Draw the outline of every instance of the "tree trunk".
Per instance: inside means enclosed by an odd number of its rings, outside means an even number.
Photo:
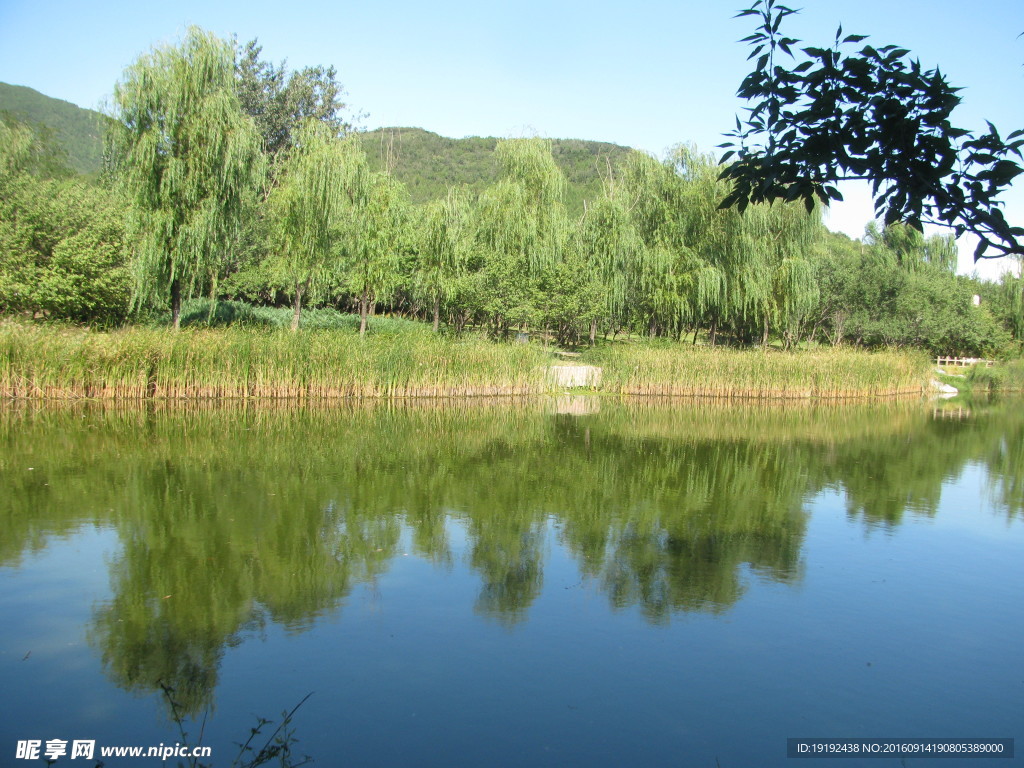
[[[596,318],[591,320],[590,327],[589,342],[591,347],[594,347],[596,343],[597,321]]]
[[[359,332],[361,337],[365,335],[367,324],[367,315],[369,307],[368,292],[365,288],[359,302],[360,316],[360,328]]]
[[[717,329],[717,319],[712,321],[710,332],[710,337],[709,342],[711,347],[714,347],[716,343]]]
[[[768,346],[769,330],[769,324],[767,316],[764,319],[761,346],[766,348]]]
[[[297,332],[299,328],[302,298],[306,285],[301,285],[296,281],[295,288],[295,298],[293,304],[293,316],[290,328],[293,332]]]
[[[215,277],[214,278],[211,283],[210,298],[210,305],[207,318],[207,324],[208,326],[212,325],[217,307],[217,285]]]
[[[803,324],[800,320],[795,323],[791,323],[786,332],[786,349],[794,349],[798,347],[800,340],[802,336]]]
[[[179,280],[176,278],[171,281],[171,298],[172,322],[174,330],[180,330],[181,299],[181,288]]]
[[[439,330],[440,308],[440,296],[434,298],[433,315],[433,332],[437,334]]]

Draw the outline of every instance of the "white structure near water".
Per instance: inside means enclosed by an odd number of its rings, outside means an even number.
[[[582,387],[597,388],[601,385],[602,368],[596,366],[563,364],[565,365],[553,365],[548,368],[548,380],[556,386],[568,388]]]

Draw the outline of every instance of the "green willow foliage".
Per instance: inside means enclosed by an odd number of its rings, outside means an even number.
[[[259,183],[263,168],[259,136],[253,123],[242,111],[235,89],[234,48],[206,31],[192,27],[180,45],[157,47],[130,66],[114,89],[114,124],[108,136],[110,157],[121,189],[130,202],[130,227],[134,236],[137,291],[140,302],[170,297],[174,326],[178,327],[182,294],[190,295],[205,284],[215,283],[244,215],[247,189]]]
[[[538,283],[543,272],[563,258],[569,225],[562,199],[565,185],[564,176],[552,158],[550,142],[540,139],[500,141],[495,149],[502,171],[502,178],[481,197],[476,244],[483,257],[479,303],[494,334],[506,337],[513,326],[527,327],[541,325],[543,320],[538,313]]]
[[[1016,277],[1009,273],[1005,273],[1001,279],[1001,291],[1005,304],[1005,317],[1014,338],[1019,341],[1024,341],[1024,275],[1020,274]]]
[[[421,211],[420,227],[421,243],[413,280],[413,293],[426,302],[432,311],[433,331],[439,330],[442,301],[454,300],[459,284],[459,279],[465,272],[470,251],[469,228],[470,210],[465,196],[456,189],[449,189],[446,199],[428,202]]]
[[[292,330],[298,330],[303,297],[315,283],[323,282],[328,271],[337,259],[336,246],[352,216],[350,201],[353,187],[353,176],[359,171],[354,157],[357,149],[353,143],[339,140],[334,131],[321,123],[309,121],[300,126],[295,136],[295,145],[288,153],[279,172],[279,181],[267,201],[268,217],[272,223],[272,237],[277,253],[273,269],[292,295],[294,304]]]
[[[748,343],[757,339],[766,342],[769,328],[782,329],[795,317],[807,311],[817,297],[808,256],[822,229],[819,216],[795,205],[753,206],[744,215],[719,209],[719,202],[729,187],[718,179],[718,168],[714,160],[687,147],[677,147],[664,164],[637,153],[624,168],[621,190],[610,187],[610,197],[629,210],[636,237],[623,237],[619,221],[613,242],[635,243],[626,285],[617,287],[615,293],[633,297],[625,302],[634,312],[633,321],[646,325],[650,335],[680,335],[686,328],[709,327],[712,344],[719,328],[727,328],[736,339]]]
[[[399,269],[399,252],[403,248],[402,233],[407,225],[409,211],[405,189],[387,174],[369,171],[361,154],[351,194],[353,202],[353,214],[350,226],[344,234],[339,287],[343,292],[356,298],[360,319],[360,336],[366,333],[368,318],[378,300],[389,298],[403,281]]]

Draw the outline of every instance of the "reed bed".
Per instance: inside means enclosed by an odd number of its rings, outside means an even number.
[[[873,352],[845,349],[828,349],[787,352],[772,350],[737,350],[718,348],[639,344],[614,346],[595,350],[584,357],[586,362],[603,368],[602,390],[624,394],[738,398],[802,398],[835,399],[919,394],[925,391],[929,381],[930,361],[923,353],[891,351]]]
[[[308,329],[295,333],[281,329],[244,327],[168,329],[135,327],[112,332],[92,332],[78,328],[9,322],[0,324],[0,397],[31,399],[138,399],[408,397],[528,395],[563,391],[544,375],[553,358],[534,345],[492,343],[478,338],[452,339],[411,324],[400,331],[361,336],[343,329]],[[739,398],[834,399],[921,393],[928,385],[930,362],[923,354],[826,350],[791,353],[663,345],[620,344],[588,352],[581,361],[602,367],[601,393]]]
[[[546,392],[544,371],[548,358],[540,349],[524,345],[498,345],[476,339],[454,340],[425,332],[361,337],[353,333],[336,330],[287,331],[238,328],[184,330],[176,333],[161,329],[132,328],[108,333],[10,323],[0,326],[0,395],[7,398],[66,399],[70,398],[159,399],[198,398],[301,398],[510,395]]]
[[[966,372],[966,383],[972,390],[985,390],[993,392],[1024,392],[1024,360],[1019,359],[998,363],[991,368],[984,365],[974,365]]]

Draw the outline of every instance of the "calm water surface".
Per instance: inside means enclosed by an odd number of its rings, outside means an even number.
[[[30,765],[14,757],[19,739],[95,739],[98,745],[153,745],[180,741],[160,684],[170,686],[193,735],[203,721],[214,764],[227,767],[257,715],[273,718],[314,691],[295,718],[296,749],[326,766],[596,765],[785,766],[787,737],[1016,737],[1018,758],[981,765],[1024,764],[1024,412],[1019,401],[940,411],[921,403],[797,408],[579,399],[522,401],[305,406],[4,407],[0,416],[0,765]],[[910,766],[978,764],[967,760],[909,760]],[[106,761],[108,766],[162,764],[150,759]]]

